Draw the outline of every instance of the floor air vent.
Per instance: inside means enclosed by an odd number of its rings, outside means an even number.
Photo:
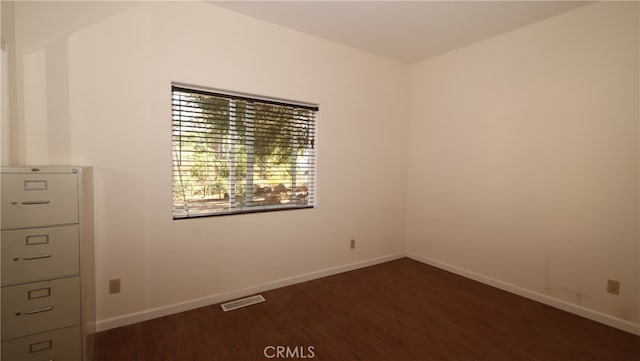
[[[221,304],[222,309],[226,312],[251,305],[263,302],[266,300],[262,295],[256,295],[252,296],[237,300],[236,300]]]

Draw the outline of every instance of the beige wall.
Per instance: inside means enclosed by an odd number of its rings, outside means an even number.
[[[16,33],[24,51],[22,57],[23,135],[20,139],[22,162],[87,164],[95,167],[95,208],[98,320],[105,320],[201,299],[216,300],[217,295],[353,263],[401,254],[403,233],[406,167],[408,108],[408,68],[403,64],[295,32],[199,2],[181,3],[143,3],[113,11],[106,9],[102,18],[95,14],[93,23],[69,27],[64,16],[80,17],[87,8],[58,7],[42,4],[16,4],[16,19],[24,22]],[[319,103],[319,196],[317,209],[172,221],[170,85],[172,81],[315,103]],[[107,296],[107,280],[122,278],[122,294]],[[349,239],[357,238],[357,250],[349,251]]]
[[[637,323],[640,319],[638,235],[638,98],[638,12],[636,3],[605,3],[591,5],[416,64],[412,68],[408,193],[407,242],[408,253],[602,313]],[[605,293],[608,278],[622,281],[620,296]]]

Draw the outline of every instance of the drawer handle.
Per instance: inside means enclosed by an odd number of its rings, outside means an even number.
[[[28,257],[24,257],[23,260],[33,260],[44,259],[52,257],[52,254],[47,254],[45,255],[36,256]]]
[[[35,200],[33,201],[23,201],[22,204],[25,205],[39,205],[51,203],[50,202],[49,200]]]
[[[25,312],[26,315],[31,315],[46,312],[52,311],[53,310],[53,306],[49,306],[49,307],[38,309],[31,311]]]

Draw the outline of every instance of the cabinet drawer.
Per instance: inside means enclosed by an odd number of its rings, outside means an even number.
[[[1,178],[2,189],[1,194],[1,210],[2,214],[1,225],[2,229],[22,228],[52,225],[70,224],[78,222],[78,179],[76,174],[24,174],[2,173]]]
[[[81,361],[81,331],[79,326],[74,326],[20,338],[2,342],[2,361],[46,361],[50,360],[63,361]]]
[[[79,275],[79,238],[77,225],[69,225],[67,226],[2,231],[2,241],[1,249],[2,253],[1,280],[2,286],[14,285],[22,283],[45,280],[67,276]]]
[[[80,285],[79,276],[55,280],[39,282],[2,288],[2,339],[5,340],[20,337],[39,332],[80,324]]]

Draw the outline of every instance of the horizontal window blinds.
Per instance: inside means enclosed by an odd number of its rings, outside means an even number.
[[[315,114],[319,108],[315,106],[265,99],[172,86],[172,143],[173,165],[173,215],[175,219],[193,217],[313,207],[315,202]]]

